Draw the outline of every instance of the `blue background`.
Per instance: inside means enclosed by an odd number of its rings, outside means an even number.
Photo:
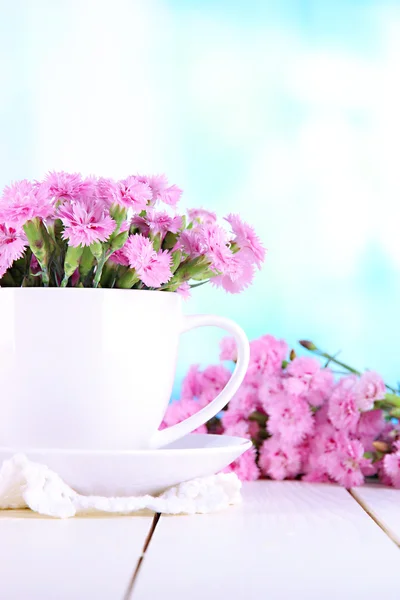
[[[215,312],[238,320],[251,338],[267,332],[287,339],[292,346],[301,338],[309,338],[330,351],[342,350],[342,356],[355,366],[379,369],[388,381],[395,384],[399,375],[398,355],[400,287],[399,198],[400,81],[400,2],[360,0],[269,1],[85,0],[14,0],[0,0],[0,186],[20,177],[41,178],[48,170],[60,169],[120,177],[137,172],[164,172],[184,190],[183,207],[202,206],[220,213],[239,212],[256,227],[269,250],[267,262],[252,288],[237,297],[209,287],[198,288],[186,306],[186,312]],[[184,372],[193,361],[206,364],[217,359],[219,332],[209,330],[187,334],[182,344],[175,395]]]

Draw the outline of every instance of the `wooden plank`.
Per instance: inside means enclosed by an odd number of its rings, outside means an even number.
[[[377,522],[400,548],[400,490],[373,484],[351,489],[352,493],[356,499],[364,508]]]
[[[162,516],[146,553],[132,596],[136,600],[151,600],[162,597],[178,600],[236,600],[262,598],[277,600],[336,600],[340,599],[373,600],[381,596],[388,600],[398,600],[398,573],[400,566],[400,554],[396,546],[363,510],[345,489],[325,484],[265,481],[245,484],[243,488],[244,503],[218,514],[172,517]]]
[[[63,520],[41,517],[29,511],[0,511],[0,538],[2,547],[0,565],[0,597],[9,600],[26,600],[30,599],[51,600],[75,600],[79,599],[114,600],[122,600],[127,589],[141,553],[153,519],[153,515],[145,516],[101,516],[79,517]]]

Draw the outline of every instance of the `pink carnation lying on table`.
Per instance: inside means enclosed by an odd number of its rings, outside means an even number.
[[[228,468],[245,481],[260,478],[285,479],[301,479],[311,482],[334,482],[346,487],[361,485],[367,477],[377,477],[385,484],[400,487],[400,430],[397,419],[391,418],[391,413],[400,407],[400,396],[386,393],[385,383],[377,373],[369,372],[358,375],[351,373],[338,379],[330,368],[326,368],[314,357],[289,355],[287,343],[268,334],[251,342],[250,364],[243,384],[222,413],[207,424],[207,432],[244,437],[253,440],[254,447]],[[166,421],[179,422],[179,405],[190,406],[191,414],[215,397],[226,378],[226,371],[214,366],[201,371],[198,367],[192,367],[183,383],[181,400],[172,404],[167,411]],[[230,337],[221,341],[221,360],[236,362],[236,346]],[[221,374],[217,377],[208,377],[207,373]]]

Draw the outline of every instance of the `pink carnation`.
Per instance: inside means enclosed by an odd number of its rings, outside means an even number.
[[[171,256],[169,252],[160,250],[158,253],[154,250],[151,240],[142,236],[141,234],[136,234],[130,236],[124,247],[124,252],[129,261],[130,267],[136,269],[137,273],[144,284],[149,287],[157,288],[168,281],[172,276],[171,267]]]
[[[247,418],[253,412],[257,410],[262,412],[263,410],[258,392],[259,391],[252,386],[248,386],[242,383],[242,385],[230,401],[227,409],[224,413],[223,418],[227,418],[232,412],[238,412],[242,417]]]
[[[244,420],[246,417],[244,410],[243,412],[240,407],[232,407],[230,402],[227,409],[223,411],[221,415],[221,420],[225,430],[234,427],[240,423],[245,422]]]
[[[263,379],[255,379],[246,381],[246,385],[253,388],[254,390],[258,391],[261,405],[267,414],[270,406],[275,403],[278,396],[285,393],[285,390],[283,384],[283,380],[279,373],[269,374]]]
[[[250,262],[254,262],[260,268],[265,259],[266,251],[255,232],[253,227],[242,221],[239,215],[231,214],[224,219],[231,225],[235,237],[234,240],[240,248],[242,253],[247,257]]]
[[[277,339],[270,335],[264,335],[259,338],[250,342],[250,362],[245,381],[253,383],[256,378],[258,382],[264,376],[281,372],[282,364],[287,355],[288,349],[286,342]]]
[[[301,477],[301,480],[310,483],[327,483],[331,482],[331,480],[324,470],[319,468],[314,468],[316,469],[310,469],[306,474]]]
[[[182,398],[178,401],[174,401],[169,404],[160,428],[163,429],[181,422],[199,411],[200,409],[199,403],[193,399],[187,398]],[[196,433],[207,433],[207,429],[204,424],[195,430]]]
[[[296,357],[296,358],[288,364],[287,369],[287,373],[292,376],[306,381],[310,381],[315,374],[320,370],[320,363],[315,359],[310,357],[304,356]]]
[[[179,201],[181,197],[183,192],[179,187],[175,185],[171,185],[162,192],[160,196],[161,201],[173,207],[175,207]]]
[[[384,417],[383,411],[379,409],[367,411],[361,414],[357,429],[357,435],[362,436],[360,437],[366,436],[375,439],[385,430],[386,424]]]
[[[167,178],[165,174],[158,175],[148,176],[137,175],[137,179],[142,182],[147,184],[151,191],[152,195],[151,200],[153,204],[161,198],[161,193],[168,187],[168,182]]]
[[[305,437],[313,432],[314,426],[314,420],[308,403],[302,398],[285,394],[280,394],[275,398],[275,402],[270,402],[268,413],[269,416],[267,426],[269,433],[273,435],[279,435],[282,440],[288,444],[297,445],[301,443]]]
[[[51,172],[47,174],[45,181],[49,188],[50,194],[57,199],[70,200],[79,199],[83,197],[87,198],[96,195],[96,189],[97,183],[94,178],[83,179],[80,173],[69,174],[62,171],[60,172]]]
[[[330,397],[329,401],[328,416],[333,425],[338,429],[343,429],[353,433],[356,431],[357,425],[360,417],[355,390],[356,377],[348,376],[340,380]]]
[[[179,249],[193,259],[201,255],[203,251],[203,247],[201,238],[198,233],[196,229],[192,229],[188,230],[184,230],[180,236],[175,249]]]
[[[78,201],[67,201],[59,207],[57,216],[61,219],[65,227],[62,238],[69,241],[69,245],[73,247],[84,246],[89,246],[93,243],[106,241],[114,230],[116,226],[115,222],[106,211],[104,207],[93,198],[83,198]]]
[[[328,465],[330,464],[331,458],[338,450],[339,444],[338,437],[338,433],[330,423],[321,425],[317,425],[313,436],[308,439],[308,454],[304,463],[305,481],[321,481],[329,479],[328,472]]]
[[[386,387],[382,378],[378,373],[371,371],[367,371],[361,375],[355,387],[356,399],[359,410],[366,411],[372,409],[375,401],[383,399],[386,393]]]
[[[147,214],[144,220],[148,224],[149,230],[153,235],[161,234],[160,235],[164,236],[168,231],[172,233],[177,233],[182,226],[182,217],[180,216],[171,217],[167,212],[163,211],[148,210]]]
[[[364,456],[364,448],[360,441],[350,439],[344,434],[340,434],[338,446],[336,451],[331,453],[330,459],[327,463],[327,470],[331,478],[343,486],[349,488],[355,486],[363,485],[364,480],[364,475],[362,469],[365,463],[370,462]]]
[[[328,417],[328,403],[326,403],[317,409],[314,415],[314,417],[316,422],[316,426],[319,427],[328,424],[331,426],[331,424]]]
[[[0,202],[0,220],[16,229],[20,229],[26,222],[35,218],[45,219],[54,215],[54,208],[51,199],[48,186],[45,185],[35,186],[27,180],[21,180],[9,186],[5,187]]]
[[[227,435],[251,439],[250,427],[250,421],[240,420],[227,426],[226,422],[223,418],[224,434]]]
[[[329,423],[327,423],[318,427],[317,428],[313,437],[310,443],[310,453],[314,453],[323,460],[324,464],[326,464],[326,457],[332,453],[337,452],[339,443],[337,430]]]
[[[118,183],[120,190],[120,196],[117,203],[126,208],[132,208],[136,213],[146,209],[147,204],[151,197],[151,191],[148,185],[139,181],[135,176],[130,176],[125,179],[119,181]]]
[[[148,221],[143,217],[142,217],[137,214],[135,214],[132,218],[131,223],[136,233],[138,232],[147,237],[150,235],[150,229]]]
[[[122,180],[116,181],[109,179],[100,179],[98,184],[99,196],[110,205],[115,204],[128,209],[132,209],[136,213],[146,210],[148,203],[152,196],[151,188],[145,183],[141,181],[135,176],[130,176]]]
[[[178,287],[176,291],[184,300],[188,300],[191,296],[191,289],[190,285],[186,282],[184,282]]]
[[[189,217],[191,221],[196,221],[201,224],[210,225],[216,223],[217,219],[216,214],[207,210],[203,209],[190,209],[187,211]]]
[[[307,390],[308,386],[308,382],[299,378],[293,377],[283,377],[282,382],[284,389],[288,394],[296,396],[306,395]]]
[[[237,272],[234,274],[230,273],[216,276],[211,279],[212,286],[221,287],[227,292],[233,294],[239,293],[251,285],[254,277],[254,268],[252,264],[248,262],[244,262],[238,265],[238,256],[236,253],[235,258],[237,268]],[[231,266],[231,272],[232,270],[232,264]]]
[[[334,380],[332,372],[328,369],[321,369],[320,363],[314,358],[303,356],[295,358],[287,367],[286,371],[290,377],[285,382],[285,387],[288,392],[295,394],[305,394],[310,405],[316,407],[321,406],[330,394],[333,388]]]
[[[274,436],[264,442],[260,450],[258,464],[263,474],[270,477],[275,480],[283,480],[287,478],[293,478],[300,474],[301,470],[302,457],[300,449],[295,446],[286,443],[278,436]]]
[[[227,368],[222,365],[208,366],[202,373],[202,397],[208,401],[208,402],[214,399],[222,390],[224,388],[231,377],[231,372]]]
[[[252,270],[251,265],[242,261],[238,255],[232,253],[226,232],[216,224],[200,225],[192,229],[182,232],[176,247],[180,249],[192,259],[200,256],[204,256],[209,264],[209,268],[218,275],[212,278],[213,285],[220,286],[232,293],[237,292],[244,288],[247,280],[248,284],[252,278]]]
[[[202,225],[196,229],[201,241],[202,251],[210,262],[210,268],[216,272],[224,273],[229,271],[234,262],[234,256],[228,245],[227,233],[222,228],[215,224],[211,225]]]
[[[115,264],[129,267],[129,261],[124,251],[124,247],[122,247],[122,248],[112,253],[109,259],[110,262]]]
[[[334,377],[332,372],[329,369],[325,368],[316,372],[312,377],[309,383],[309,387],[307,396],[307,400],[312,407],[320,407],[329,397],[334,387]]]
[[[220,343],[220,360],[237,361],[237,346],[234,338],[230,337],[224,337]]]
[[[397,450],[390,454],[386,454],[383,460],[383,470],[386,475],[390,481],[391,485],[397,488],[400,488],[400,447],[397,445]]]
[[[192,365],[189,370],[184,379],[182,385],[181,397],[187,399],[199,398],[203,390],[203,380],[202,373],[199,369],[198,365]]]
[[[22,257],[27,246],[27,241],[23,230],[17,230],[11,227],[7,228],[4,224],[0,224],[0,279],[4,275],[7,270],[11,267],[14,261]]]
[[[231,472],[236,473],[240,480],[245,481],[253,481],[258,479],[260,475],[259,469],[256,463],[256,452],[254,447],[251,447],[235,461],[228,466],[228,467],[223,470],[226,472]]]
[[[166,176],[162,174],[163,175],[147,176],[137,176],[138,180],[148,185],[152,193],[151,200],[152,205],[157,201],[161,201],[171,206],[175,207],[179,200],[182,194],[182,190],[178,186],[174,185],[168,186],[168,182]]]

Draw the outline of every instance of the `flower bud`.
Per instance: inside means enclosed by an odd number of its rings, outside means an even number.
[[[290,353],[290,360],[292,361],[296,358],[296,354],[293,348]]]
[[[64,277],[61,284],[61,287],[66,287],[69,279],[79,266],[79,262],[84,250],[82,246],[75,247],[69,246],[65,257],[64,266]]]
[[[129,269],[117,280],[116,285],[116,287],[122,289],[129,289],[133,287],[140,279],[135,269]]]
[[[384,402],[387,404],[389,404],[398,408],[400,408],[400,396],[396,395],[398,394],[389,393],[389,392],[385,394]]]
[[[400,409],[399,407],[395,407],[390,410],[390,416],[396,418],[396,419],[400,419]]]
[[[372,443],[372,444],[376,450],[382,453],[386,453],[390,451],[390,449],[389,445],[385,442],[377,440],[373,442]]]
[[[101,258],[103,254],[103,247],[101,243],[99,242],[94,242],[90,245],[90,249],[93,255],[97,260],[101,259]]]
[[[157,252],[161,249],[161,234],[157,234],[157,235],[153,237],[151,235],[150,238],[151,238],[154,250]]]
[[[115,203],[110,207],[110,215],[112,218],[116,223],[116,231],[119,231],[121,225],[126,218],[127,214],[127,209]]]
[[[167,232],[167,234],[166,234],[162,245],[163,249],[170,249],[174,248],[178,239],[178,234],[175,234],[171,232]]]
[[[84,247],[80,262],[79,268],[81,279],[84,280],[90,272],[94,265],[94,256],[91,251],[90,247]]]
[[[179,266],[182,258],[182,252],[179,250],[177,250],[173,252],[171,256],[172,256],[171,269],[172,273],[175,273]]]
[[[127,240],[129,235],[129,231],[119,233],[116,237],[114,237],[111,241],[111,249],[113,252],[118,250],[122,248]]]
[[[49,280],[48,267],[54,247],[54,243],[51,238],[42,220],[36,217],[34,219],[27,221],[23,227],[25,233],[30,247],[33,253],[36,257],[42,271],[42,279],[44,286],[49,286]]]
[[[313,351],[317,350],[317,348],[313,342],[305,340],[301,340],[300,342],[299,340],[300,345],[307,349],[311,351]]]

